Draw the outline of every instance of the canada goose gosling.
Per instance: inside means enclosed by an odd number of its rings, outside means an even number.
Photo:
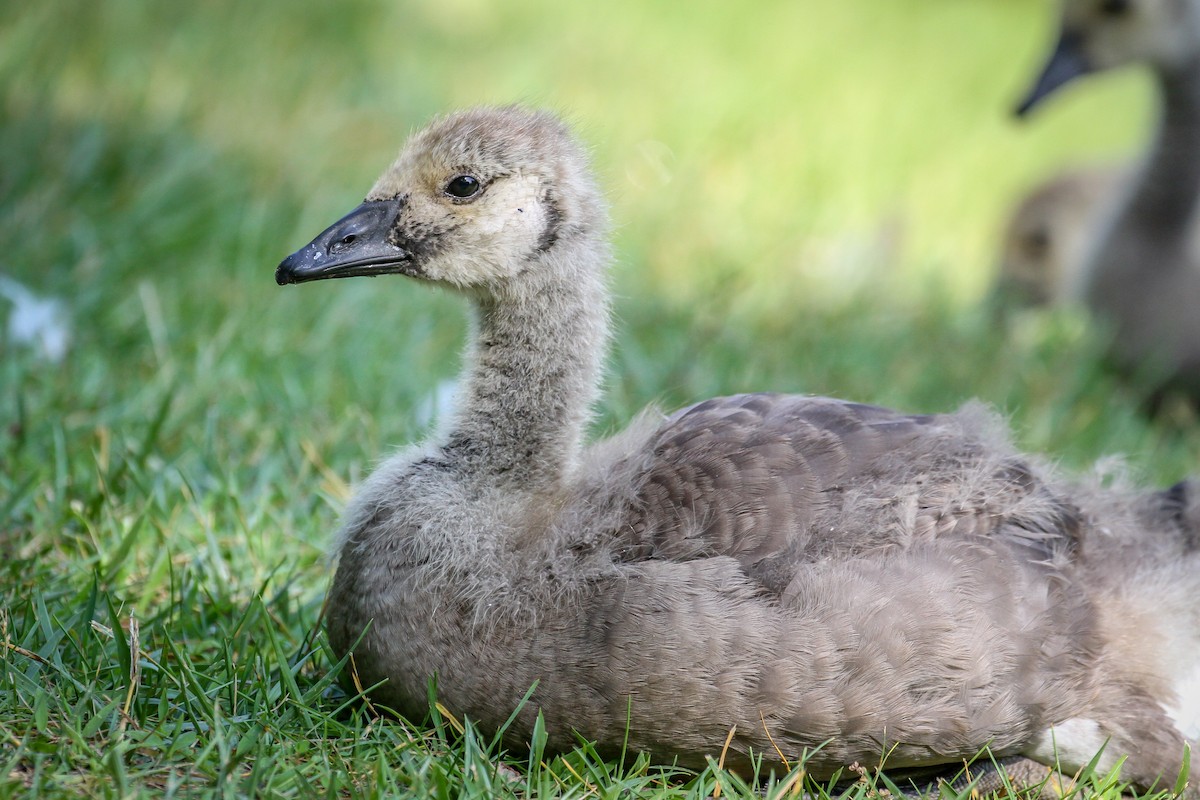
[[[1164,495],[1075,492],[1011,449],[987,412],[918,416],[828,398],[756,394],[711,399],[668,416],[649,411],[623,433],[584,449],[582,431],[595,395],[608,322],[606,214],[583,153],[560,121],[544,113],[504,108],[470,110],[439,119],[415,135],[357,208],[277,267],[278,283],[395,273],[461,293],[473,306],[474,326],[459,409],[428,442],[388,459],[358,488],[336,544],[339,561],[326,606],[329,639],[377,701],[413,718],[425,715],[431,677],[443,704],[497,731],[532,686],[535,692],[507,730],[508,743],[526,743],[540,712],[552,751],[567,750],[583,735],[608,757],[627,749],[695,768],[726,747],[725,765],[744,771],[807,759],[809,773],[826,777],[855,761],[909,767],[960,763],[990,744],[994,753],[1081,768],[1108,742],[1103,767],[1127,756],[1124,777],[1144,786],[1175,778],[1181,768],[1188,705],[1175,688],[1186,683],[1190,662],[1147,661],[1143,655],[1196,646],[1200,572],[1194,556],[1190,485]]]

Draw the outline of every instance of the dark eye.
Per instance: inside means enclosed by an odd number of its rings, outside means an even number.
[[[1038,258],[1044,257],[1050,248],[1051,242],[1051,238],[1048,231],[1042,228],[1038,228],[1028,232],[1025,237],[1024,242],[1025,248],[1029,255]]]
[[[448,182],[444,191],[455,198],[464,199],[471,197],[477,194],[481,188],[481,184],[479,180],[473,176],[469,175],[459,175]]]
[[[1102,0],[1099,7],[1100,11],[1106,16],[1115,17],[1123,16],[1128,13],[1131,7],[1131,0]]]

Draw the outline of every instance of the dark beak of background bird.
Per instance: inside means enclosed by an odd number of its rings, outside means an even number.
[[[1019,117],[1024,117],[1047,96],[1063,85],[1075,78],[1092,71],[1092,67],[1083,48],[1083,37],[1076,31],[1064,30],[1054,51],[1047,62],[1035,84],[1014,112]]]
[[[403,207],[403,198],[364,202],[323,232],[310,243],[285,259],[276,269],[275,278],[279,285],[325,279],[376,275],[409,271],[404,267],[411,259],[411,253],[387,240]]]

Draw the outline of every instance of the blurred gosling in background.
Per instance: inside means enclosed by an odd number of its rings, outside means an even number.
[[[1083,270],[1089,256],[1088,250],[1106,219],[1106,211],[1117,202],[1117,195],[1127,185],[1131,171],[1127,168],[1106,165],[1078,168],[1056,174],[1036,186],[1018,202],[1005,228],[1001,243],[1001,254],[995,290],[1000,307],[1041,307],[1074,304],[1080,301]]]
[[[1158,390],[1181,390],[1200,404],[1200,256],[1195,245],[1196,208],[1200,190],[1200,0],[1064,0],[1058,44],[1017,113],[1024,116],[1058,88],[1077,77],[1132,63],[1144,64],[1153,71],[1162,105],[1161,120],[1143,166],[1133,175],[1129,191],[1096,234],[1081,267],[1080,298],[1112,331],[1111,353],[1118,366]]]

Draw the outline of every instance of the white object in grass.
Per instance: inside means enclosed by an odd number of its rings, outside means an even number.
[[[71,338],[70,321],[64,304],[58,299],[40,297],[18,282],[4,275],[0,275],[0,294],[12,303],[7,325],[9,341],[30,346],[43,358],[54,363],[61,362],[69,349]]]

